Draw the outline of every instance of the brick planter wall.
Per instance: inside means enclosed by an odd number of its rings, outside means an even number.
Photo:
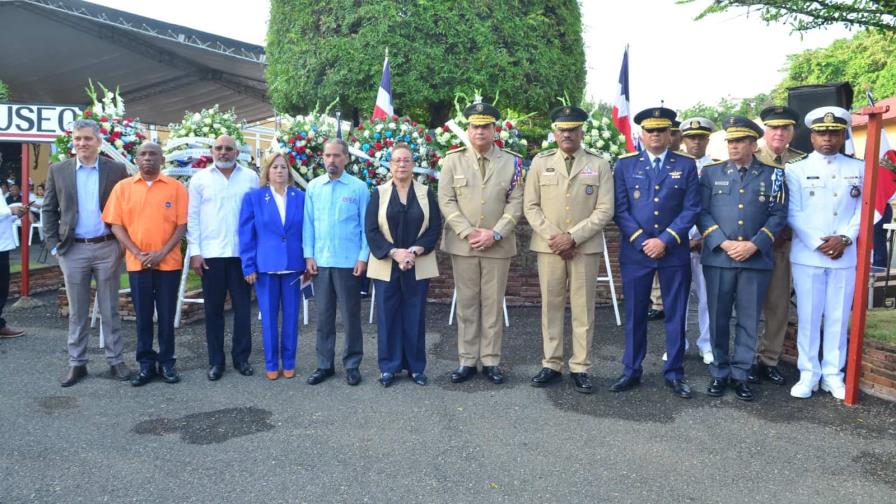
[[[64,280],[62,272],[58,265],[52,266],[29,271],[29,287],[31,294],[50,291],[60,288],[64,285]],[[21,281],[21,272],[15,272],[10,275],[10,283],[9,298],[20,297]]]
[[[896,401],[896,346],[871,340],[866,338],[863,342],[862,371],[860,381],[860,389],[868,394],[891,401]],[[796,325],[790,325],[785,339],[782,360],[795,364],[797,356],[796,343]]]
[[[508,305],[516,306],[525,305],[537,305],[541,302],[536,260],[536,254],[528,249],[532,231],[528,223],[524,220],[516,227],[517,235],[518,255],[512,259],[508,280],[506,299]],[[431,302],[450,303],[454,287],[450,256],[440,251],[436,251],[440,276],[431,280],[428,297]],[[605,231],[606,238],[616,290],[617,299],[622,300],[621,279],[618,266],[619,230],[614,224],[610,224]],[[596,305],[606,306],[611,304],[609,285],[603,281],[597,288]],[[606,276],[603,256],[599,254],[599,276]]]
[[[181,324],[187,324],[204,318],[203,304],[195,303],[184,303],[181,318]],[[118,310],[121,317],[126,320],[136,320],[135,311],[129,293],[119,293]],[[58,315],[61,317],[68,317],[69,313],[68,299],[64,288],[60,288],[57,293]],[[187,291],[185,297],[189,299],[202,297],[202,291],[200,289],[192,291]],[[225,302],[225,309],[229,310],[231,306],[229,296]],[[92,297],[95,297],[95,289],[92,289]]]

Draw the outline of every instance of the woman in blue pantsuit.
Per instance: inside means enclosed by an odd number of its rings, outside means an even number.
[[[393,147],[390,162],[391,179],[374,191],[366,210],[365,231],[370,250],[368,276],[374,280],[377,315],[378,362],[381,373],[380,381],[384,387],[389,387],[399,372],[405,369],[416,384],[426,385],[425,310],[429,279],[439,275],[434,252],[442,224],[437,201],[431,190],[413,179],[414,158],[406,143],[396,143]]]
[[[302,226],[304,210],[304,193],[291,185],[291,172],[283,153],[273,153],[263,163],[260,178],[261,187],[245,194],[240,211],[239,243],[243,272],[248,283],[254,284],[262,319],[262,338],[265,356],[266,376],[275,381],[280,375],[281,363],[284,378],[294,378],[295,372],[301,278],[305,265],[302,243]],[[277,327],[282,313],[282,328]]]

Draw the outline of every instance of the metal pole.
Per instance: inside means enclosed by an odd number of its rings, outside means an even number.
[[[868,284],[870,275],[871,259],[870,255],[873,248],[873,226],[876,196],[876,191],[880,152],[880,135],[882,123],[882,115],[889,110],[889,106],[874,106],[864,108],[857,113],[868,116],[865,156],[865,166],[860,231],[858,239],[856,283],[852,307],[849,344],[847,359],[845,405],[855,406],[858,402],[863,343],[868,303]]]
[[[29,276],[30,256],[29,252],[30,246],[30,211],[27,207],[29,197],[28,184],[30,165],[30,153],[31,145],[27,143],[23,143],[21,149],[21,186],[22,205],[26,207],[26,211],[20,218],[21,245],[20,254],[21,263],[20,282],[20,297],[26,297],[30,296]]]

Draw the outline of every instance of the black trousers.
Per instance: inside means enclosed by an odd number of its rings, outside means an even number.
[[[210,366],[225,366],[224,341],[225,324],[224,319],[224,309],[226,294],[230,294],[233,313],[233,331],[231,355],[234,364],[248,361],[251,351],[250,314],[250,287],[243,277],[240,257],[229,257],[227,258],[205,258],[208,269],[203,272],[202,279],[206,335]]]
[[[142,270],[129,272],[130,289],[136,315],[137,337],[136,359],[142,370],[150,369],[158,363],[164,367],[172,367],[175,363],[175,349],[174,318],[181,271]],[[154,311],[157,315],[158,327],[158,353],[153,348],[153,319]]]
[[[10,278],[10,272],[9,251],[0,252],[0,328],[4,328],[7,324],[5,319],[2,316],[3,309],[8,299]]]

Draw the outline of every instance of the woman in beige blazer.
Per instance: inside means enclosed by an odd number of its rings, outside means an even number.
[[[430,278],[439,276],[434,252],[442,226],[441,216],[436,198],[428,187],[413,180],[414,157],[406,143],[396,143],[393,147],[390,162],[391,179],[377,188],[372,195],[366,211],[365,231],[370,250],[367,274],[374,281],[377,316],[378,350],[378,362],[381,373],[380,381],[385,388],[391,386],[397,374],[405,369],[417,385],[426,385],[425,307]]]

